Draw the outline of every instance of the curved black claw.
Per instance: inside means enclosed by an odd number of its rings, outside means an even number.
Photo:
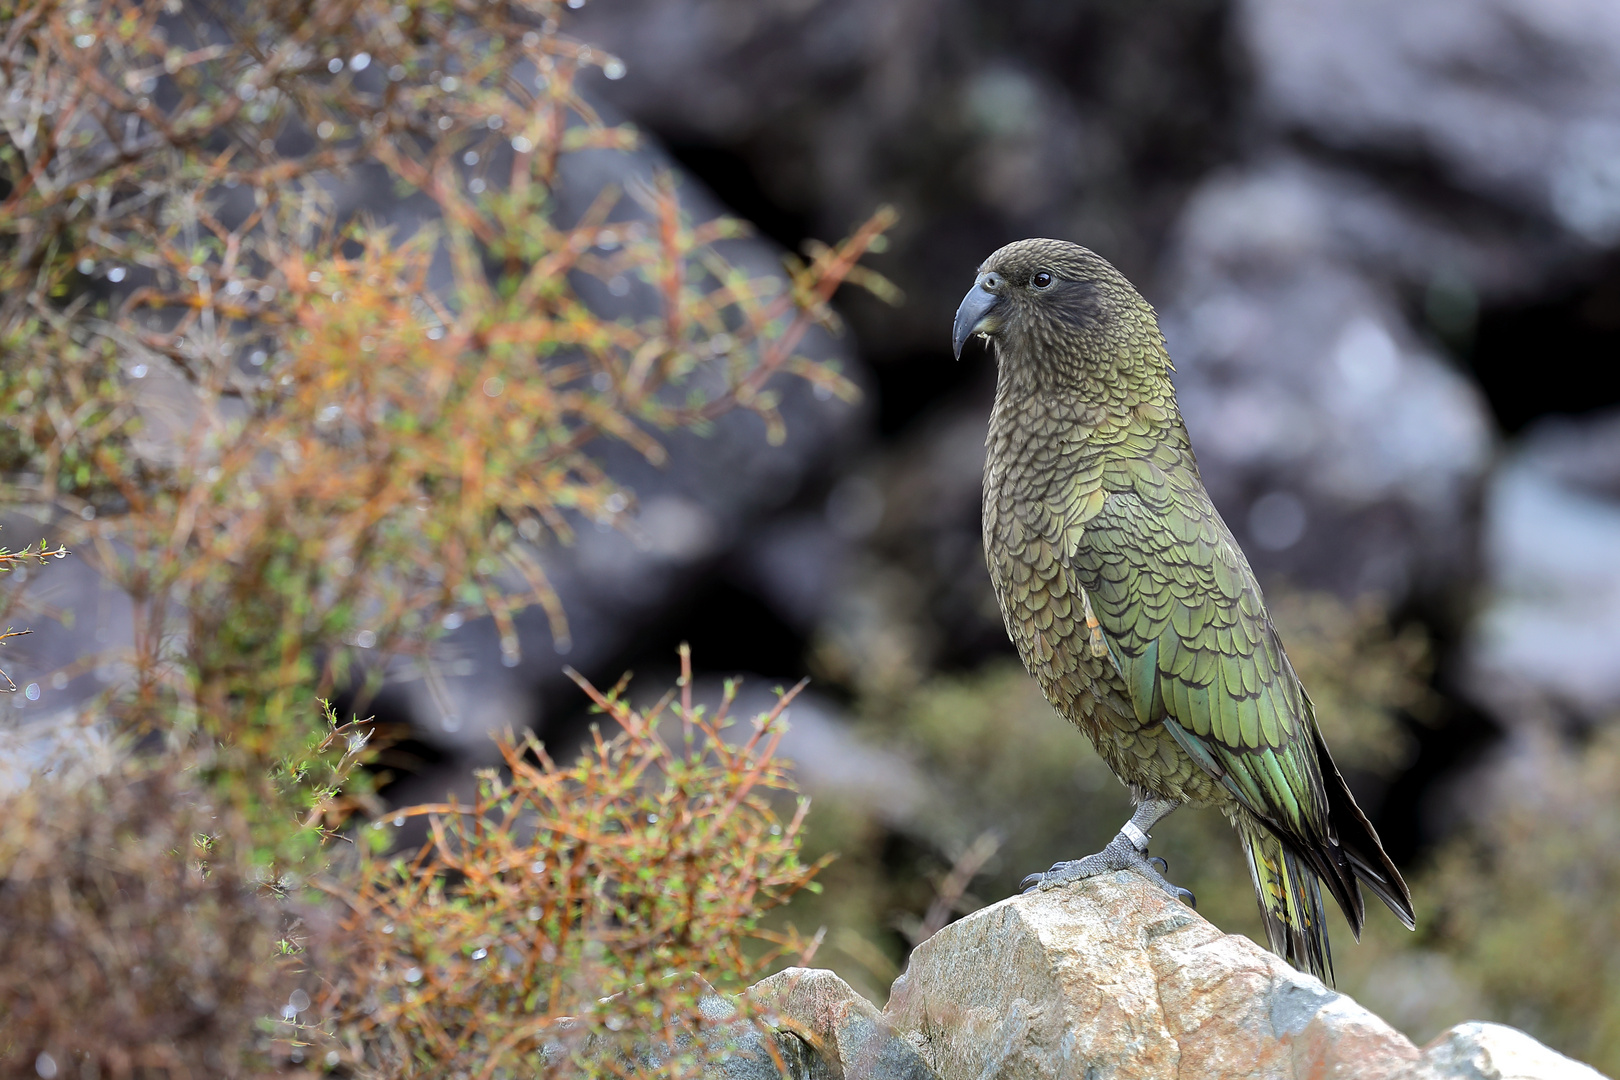
[[[1019,883],[1019,888],[1020,892],[1026,894],[1033,891],[1039,886],[1045,875],[1039,872],[1035,872],[1025,876]]]
[[[1168,865],[1167,860],[1159,856],[1151,856],[1147,861],[1156,868],[1161,875],[1168,875]]]
[[[1196,898],[1192,891],[1182,887],[1176,886],[1172,886],[1176,891],[1177,898],[1190,907],[1196,910],[1197,906]]]

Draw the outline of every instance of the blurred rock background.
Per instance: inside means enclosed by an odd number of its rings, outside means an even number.
[[[757,225],[754,260],[843,233],[885,201],[902,221],[876,266],[907,294],[899,307],[856,297],[843,310],[850,332],[814,347],[842,356],[868,394],[855,409],[791,388],[786,444],[767,451],[753,429],[675,441],[666,470],[613,461],[638,494],[638,531],[589,533],[548,559],[573,624],[569,652],[559,656],[540,617],[525,620],[522,664],[503,668],[494,629],[473,623],[452,634],[434,679],[400,682],[376,707],[414,727],[393,758],[395,800],[435,799],[493,758],[489,731],[528,723],[556,744],[578,737],[585,716],[564,662],[605,683],[628,668],[657,685],[685,639],[706,673],[743,673],[752,692],[813,675],[787,746],[812,794],[811,844],[838,853],[821,895],[789,910],[800,926],[828,925],[823,962],[880,1002],[912,943],[957,911],[1006,894],[1023,874],[1100,847],[1128,813],[1126,793],[1042,701],[1011,655],[984,573],[978,523],[982,440],[995,373],[979,349],[951,362],[947,326],[979,260],[1006,241],[1034,234],[1075,239],[1116,262],[1160,310],[1177,365],[1180,399],[1210,490],[1256,566],[1348,775],[1418,896],[1418,935],[1375,912],[1361,948],[1339,933],[1340,985],[1420,1041],[1464,1018],[1505,1020],[1611,1072],[1620,1070],[1620,332],[1620,6],[1603,0],[1005,0],[596,0],[575,13],[571,32],[623,59],[625,75],[589,89],[652,137],[642,156],[588,164],[570,181],[579,197],[673,159],[695,207],[727,208]],[[1189,811],[1160,827],[1160,849],[1219,926],[1260,935],[1248,884],[1224,821]],[[18,694],[12,739],[26,741],[93,671],[74,671]],[[52,603],[81,611],[78,634],[104,624],[85,605],[117,603],[64,576]],[[42,626],[25,647],[54,667],[80,652]]]

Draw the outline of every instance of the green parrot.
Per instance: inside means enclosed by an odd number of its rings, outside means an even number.
[[[1009,635],[1051,704],[1088,736],[1102,758],[1131,791],[1137,811],[1103,851],[1025,878],[1025,887],[1045,889],[1113,870],[1132,868],[1184,902],[1193,894],[1165,880],[1163,860],[1147,857],[1150,828],[1181,804],[1219,807],[1241,838],[1272,951],[1331,984],[1333,972],[1319,883],[1326,884],[1358,939],[1365,917],[1363,883],[1410,928],[1416,926],[1409,891],[1332,761],[1308,697],[1289,662],[1248,562],[1204,488],[1170,379],[1172,367],[1153,309],[1110,263],[1083,247],[1059,240],[1029,239],[1005,246],[986,259],[954,319],[954,353],[976,334],[992,342],[999,370],[983,484],[983,535],[988,567]]]

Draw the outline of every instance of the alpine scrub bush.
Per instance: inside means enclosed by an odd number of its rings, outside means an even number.
[[[280,914],[234,852],[248,846],[248,837],[223,833],[220,822],[183,777],[160,769],[129,769],[102,776],[50,777],[0,799],[0,933],[7,943],[5,964],[0,964],[0,1076],[240,1076],[256,1049],[256,1022],[274,1010],[274,985],[286,978],[275,962]]]
[[[50,558],[65,558],[68,553],[61,546],[52,551],[42,539],[37,545],[14,551],[0,546],[0,575],[10,574],[17,569],[24,568],[30,563],[43,564]],[[21,598],[20,591],[8,589],[0,602],[0,620],[8,617]],[[9,626],[0,634],[0,646],[14,638],[29,634],[29,630],[19,630]],[[0,693],[15,693],[19,688],[4,671],[0,669],[0,679],[6,684],[0,688]]]
[[[757,414],[770,440],[784,436],[776,380],[793,376],[849,398],[850,382],[799,351],[811,328],[837,326],[828,301],[846,280],[886,293],[887,285],[858,264],[893,216],[882,211],[840,245],[814,247],[773,275],[741,270],[724,253],[741,222],[691,220],[669,175],[602,190],[583,212],[562,216],[558,176],[568,153],[632,148],[635,132],[604,124],[574,86],[583,70],[622,74],[622,63],[561,33],[562,5],[544,0],[322,0],[229,6],[80,0],[0,1],[0,503],[34,517],[134,604],[131,644],[94,658],[116,677],[87,709],[87,720],[131,752],[120,768],[51,790],[69,823],[105,806],[114,823],[85,842],[132,875],[163,831],[211,836],[206,859],[178,839],[149,868],[155,882],[206,883],[214,906],[266,904],[279,946],[227,948],[220,962],[271,966],[232,977],[292,1006],[287,979],[328,1011],[283,1013],[278,1051],[219,1016],[213,1047],[164,1053],[166,1027],[94,1029],[92,1002],[178,958],[106,967],[71,993],[43,994],[64,970],[19,968],[0,998],[0,1060],[27,1065],[42,1054],[91,1076],[237,1074],[332,1053],[363,1075],[437,1074],[436,1053],[496,1064],[535,1045],[510,1034],[586,999],[566,987],[641,987],[672,921],[645,925],[650,953],[603,945],[604,974],[575,968],[614,921],[580,908],[588,881],[569,878],[573,906],[549,916],[586,950],[547,963],[558,988],[499,999],[526,1012],[458,1028],[475,1011],[404,1011],[384,1050],[352,1003],[389,1000],[352,972],[322,969],[310,882],[355,900],[350,935],[385,958],[405,939],[383,935],[373,907],[481,902],[457,860],[499,878],[470,818],[440,814],[445,845],[380,877],[342,857],[345,818],[378,809],[360,766],[376,744],[366,724],[340,724],[325,701],[344,690],[363,704],[389,674],[424,674],[445,624],[491,615],[509,663],[520,659],[513,613],[540,604],[561,652],[568,624],[537,554],[587,522],[627,525],[635,500],[599,462],[600,445],[613,440],[660,464],[664,432],[705,430],[729,411]],[[758,883],[681,924],[680,962],[738,974],[752,917],[796,888],[795,833],[735,832],[758,818],[749,791],[787,780],[771,766],[745,778],[649,758],[636,777],[655,787],[678,775],[732,809],[724,861],[696,880],[747,864]],[[2,887],[77,895],[92,879],[25,856],[38,815],[0,809]],[[184,950],[165,905],[109,903],[66,925],[86,942],[109,926],[142,948]],[[343,193],[366,188],[407,196],[421,227],[390,227],[347,209]],[[604,318],[576,290],[587,278],[641,282],[637,314]],[[630,865],[591,871],[626,920],[654,917],[629,899]],[[150,784],[155,772],[169,785],[140,822],[117,826],[128,786]],[[300,1042],[313,1014],[342,1028],[344,1049],[308,1058]],[[10,935],[46,935],[48,903],[30,901]],[[486,789],[492,814],[523,802],[517,778]],[[526,836],[556,833],[530,806],[510,827]],[[608,734],[608,761],[641,761]]]
[[[713,716],[690,702],[690,657],[683,650],[680,688],[643,710],[581,682],[597,706],[619,729],[611,738],[598,729],[577,762],[561,766],[534,740],[502,744],[506,769],[483,771],[474,803],[418,806],[403,814],[429,816],[432,837],[414,857],[364,858],[358,873],[331,888],[347,909],[337,948],[347,950],[341,978],[325,984],[316,1003],[333,1038],[311,1040],[366,1076],[693,1076],[701,1063],[703,977],[737,989],[761,975],[781,956],[806,957],[813,947],[793,932],[764,931],[760,918],[809,884],[817,867],[799,862],[799,832],[809,803],[800,798],[791,820],[778,819],[771,794],[795,791],[785,764],[773,755],[796,687],[750,724],[744,737],[729,737],[731,687]]]
[[[1514,763],[1483,786],[1480,813],[1439,849],[1421,876],[1429,920],[1421,945],[1448,976],[1436,989],[1467,998],[1471,1014],[1521,1027],[1550,1045],[1613,1076],[1620,1067],[1620,888],[1620,735],[1611,723],[1575,745],[1553,732],[1535,732],[1514,749]]]
[[[575,223],[554,222],[552,189],[563,152],[631,145],[633,132],[603,126],[572,86],[580,68],[617,62],[559,35],[555,3],[469,3],[258,4],[236,15],[153,5],[44,3],[13,6],[0,61],[0,422],[9,500],[57,511],[56,526],[137,604],[132,680],[109,707],[131,731],[159,731],[175,744],[204,748],[237,780],[286,754],[324,695],[356,678],[379,680],[388,658],[418,658],[446,615],[492,614],[515,662],[514,609],[542,603],[564,648],[567,623],[533,553],[536,543],[571,537],[574,519],[619,521],[633,504],[588,453],[593,440],[616,439],[661,462],[657,431],[703,427],[733,408],[758,412],[773,438],[782,432],[770,379],[789,371],[850,395],[846,379],[794,353],[808,328],[833,320],[826,302],[879,235],[887,214],[779,277],[753,277],[733,267],[714,245],[742,231],[736,221],[688,222],[668,176],[635,191],[631,206],[609,189]],[[362,168],[428,198],[438,222],[407,239],[339,216],[329,189]],[[659,303],[641,320],[599,318],[573,291],[571,274],[642,278]],[[449,284],[428,288],[433,265],[446,267]],[[606,228],[620,210],[641,215]],[[500,161],[499,191],[485,176]]]

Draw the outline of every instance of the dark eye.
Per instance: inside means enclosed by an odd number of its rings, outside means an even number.
[[[1043,290],[1047,288],[1052,284],[1054,279],[1052,273],[1045,271],[1038,271],[1031,279],[1031,283],[1032,287],[1039,290]]]

